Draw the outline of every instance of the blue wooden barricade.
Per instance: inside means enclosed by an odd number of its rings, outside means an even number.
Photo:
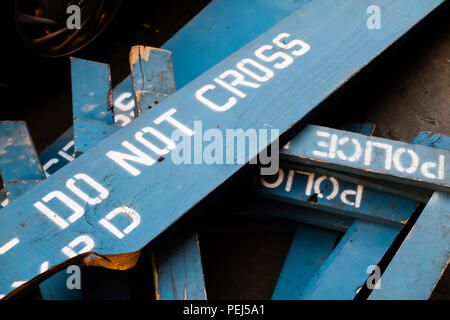
[[[190,128],[193,114],[202,119],[205,127],[241,128],[272,126],[283,132],[289,128],[340,84],[380,51],[390,44],[442,1],[434,1],[426,3],[399,1],[386,1],[386,28],[392,31],[382,39],[368,33],[363,39],[353,40],[352,32],[358,28],[351,19],[345,20],[339,13],[343,12],[351,17],[367,6],[366,1],[350,5],[337,1],[322,7],[311,2],[306,10],[297,12],[234,55],[204,74],[160,104],[155,112],[151,110],[124,129],[108,138],[44,182],[3,210],[4,215],[0,219],[6,232],[2,233],[2,243],[10,243],[0,257],[0,263],[10,271],[0,282],[0,290],[8,292],[8,284],[15,279],[27,281],[40,273],[35,268],[43,257],[38,254],[43,248],[50,265],[56,265],[68,258],[65,253],[78,251],[79,258],[88,257],[93,250],[108,256],[108,261],[101,257],[84,262],[119,268],[133,266],[133,261],[119,261],[115,255],[137,250],[147,243],[243,165],[236,165],[210,169],[204,166],[197,167],[182,165],[174,168],[168,161],[156,162],[154,158],[136,148],[134,139],[136,134],[151,123],[167,136],[171,132],[160,123],[173,125],[188,135],[195,135]],[[269,69],[260,68],[266,75],[253,77],[264,90],[250,90],[240,95],[240,100],[218,91],[212,81],[235,67],[241,71],[249,74],[246,64],[254,64],[247,59],[255,50],[261,55],[263,46],[272,41],[293,59],[295,68],[274,72]],[[113,188],[109,190],[110,201],[83,207],[60,190],[66,179],[78,175],[80,170],[89,178],[90,186],[101,194],[99,182]],[[148,186],[148,176],[160,179],[168,176],[168,172],[175,173],[186,181],[198,179],[200,171],[210,177],[189,190],[179,202],[174,203],[170,201],[182,192],[183,185],[176,181],[167,180],[153,188]],[[348,56],[343,54],[336,58],[335,54],[314,55],[308,54],[316,45],[319,50],[324,45],[323,38],[328,39],[327,47],[340,43],[345,39],[353,49],[361,46],[367,49],[361,56]],[[42,218],[32,217],[26,227],[19,227],[20,223],[12,214],[18,210],[24,211],[31,202],[43,214]],[[314,84],[313,69],[333,70],[331,81],[320,85]],[[42,232],[49,232],[55,225],[63,230],[54,234],[58,240],[52,243],[39,241]],[[331,12],[327,23],[318,29],[312,28],[311,18]],[[35,254],[27,260],[29,264],[19,263],[22,247]],[[330,27],[339,22],[341,27],[330,40],[326,36]],[[150,205],[141,199],[151,197],[159,198],[157,203]],[[132,191],[128,184],[126,189],[116,181],[132,181]],[[50,209],[46,206],[53,198],[60,201]],[[167,207],[164,217],[157,214],[162,208],[158,204]],[[110,220],[119,215],[128,219],[117,219],[114,226]],[[103,218],[95,216],[99,212],[111,212]],[[12,261],[21,266],[13,270],[9,266]],[[131,208],[125,195],[134,199]],[[405,20],[398,25],[398,16],[402,16]],[[288,89],[291,95],[285,98],[284,91]],[[39,233],[27,233],[31,227]],[[21,231],[21,240],[17,236],[17,227]],[[91,228],[91,223],[98,223],[99,227]],[[302,78],[298,78],[299,70],[303,70]],[[119,241],[127,235],[127,243]],[[299,107],[297,103],[300,99],[305,102]],[[62,250],[59,243],[68,243]],[[142,196],[136,200],[131,193]],[[248,160],[257,155],[249,153]],[[283,95],[283,103],[276,102]],[[223,113],[229,110],[240,110],[236,112]],[[141,175],[145,169],[145,180]],[[299,30],[306,36],[300,37]],[[288,44],[281,42],[285,37]],[[278,138],[276,133],[271,140]],[[188,95],[195,91],[194,97]],[[345,67],[336,69],[336,65]],[[147,233],[138,232],[145,229]]]

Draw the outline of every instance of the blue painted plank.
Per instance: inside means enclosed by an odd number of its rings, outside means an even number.
[[[316,228],[299,224],[297,228],[289,250],[272,296],[272,300],[287,300],[300,299],[304,289],[317,271],[331,253],[338,238],[338,233],[333,231],[320,228]]]
[[[450,191],[450,152],[418,145],[412,145],[405,143],[386,139],[371,137],[323,127],[309,125],[300,134],[290,141],[290,146],[288,150],[282,150],[281,156],[289,161],[329,168],[361,175],[405,183],[434,190]]]
[[[45,257],[53,267],[78,253],[80,260],[94,251],[108,256],[134,252],[140,249],[241,168],[243,164],[216,166],[192,165],[173,165],[171,161],[152,162],[154,156],[141,150],[140,164],[133,163],[136,167],[124,169],[113,158],[128,152],[131,144],[136,145],[135,136],[143,127],[153,124],[164,134],[170,136],[174,129],[167,120],[169,115],[190,129],[195,119],[202,119],[204,128],[243,128],[278,128],[282,134],[290,129],[307,113],[375,57],[383,51],[442,2],[438,0],[428,1],[385,0],[384,5],[385,24],[382,35],[361,28],[360,20],[354,18],[365,11],[370,2],[365,0],[357,3],[338,1],[325,4],[312,2],[236,53],[214,67],[132,123],[111,136],[43,182],[5,209],[0,218],[2,248],[6,248],[0,258],[0,264],[5,272],[0,282],[0,292],[10,293],[12,281],[29,281],[39,274],[38,266]],[[276,40],[283,37],[285,33],[291,33],[284,41],[295,46],[281,51],[292,58],[293,62],[283,70],[276,70],[273,78],[259,78],[261,87],[246,89],[247,98],[238,100],[226,113],[223,106],[216,112],[206,105],[204,99],[197,99],[217,76],[248,61],[255,51],[275,42],[284,47]],[[93,203],[106,194],[95,182],[108,187],[108,201],[88,205],[78,200],[68,201],[62,194],[74,192],[66,190],[66,181],[82,173],[98,192],[98,196],[89,199],[81,194],[77,195]],[[117,261],[121,256],[112,256],[108,261],[103,258],[91,259],[85,263],[101,263],[105,266],[124,268],[134,265],[135,261],[124,259]],[[225,91],[217,90],[206,95],[209,99],[221,104],[231,96]],[[41,213],[31,215],[25,227],[20,226],[21,220],[17,218],[17,211]],[[327,80],[317,84],[317,72],[327,74]],[[60,215],[56,216],[46,210],[44,202]],[[317,16],[323,17],[327,23],[317,25]],[[101,211],[111,213],[103,217],[94,214]],[[246,158],[254,158],[257,153],[249,152]],[[342,50],[340,54],[333,50],[326,50],[331,47]],[[148,198],[159,200],[148,204]],[[197,181],[196,185],[186,184],[190,181]],[[53,241],[42,241],[51,236]],[[273,47],[271,54],[279,51]],[[355,31],[361,36],[355,38]],[[277,138],[276,133],[270,141]]]
[[[64,166],[68,163],[74,160],[75,156],[74,141],[74,136],[73,127],[68,129],[57,139],[39,155],[40,162],[43,164],[43,168],[46,178]]]
[[[77,153],[83,153],[85,152],[115,132],[121,127],[109,124],[105,122],[95,120],[79,118],[74,120],[74,126],[73,126],[75,135],[74,138],[75,144],[75,148]]]
[[[94,120],[99,120],[113,125],[111,86],[111,79],[109,65],[78,58],[70,57],[71,69],[77,71],[71,73],[72,87],[73,114],[74,118],[84,118]]]
[[[4,183],[13,180],[28,180],[43,179],[43,171],[36,153],[33,142],[29,133],[25,122],[21,121],[0,121],[0,167],[2,178]]]
[[[383,299],[390,300],[405,299],[424,300],[430,297],[436,285],[447,267],[450,260],[450,252],[449,248],[450,238],[449,228],[450,216],[450,195],[442,192],[435,192],[397,252],[382,276],[379,289],[372,291],[369,299],[374,300]],[[428,133],[421,133],[418,138],[418,143],[445,150],[450,150],[450,137]]]
[[[152,258],[155,286],[155,295],[157,300],[207,300],[206,292],[202,266],[198,236],[196,232],[188,232],[178,234],[171,239],[167,240],[161,248],[153,251]]]

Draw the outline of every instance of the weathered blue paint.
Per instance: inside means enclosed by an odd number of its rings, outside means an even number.
[[[311,279],[333,250],[339,234],[333,231],[320,228],[316,228],[299,224],[297,228],[289,250],[272,296],[272,300],[291,300],[303,298],[303,291]]]
[[[140,115],[161,102],[176,90],[175,84],[174,69],[171,52],[164,50],[141,46],[134,46],[130,53],[130,65],[133,89],[135,97],[135,114]]]
[[[102,121],[110,124],[114,123],[112,112],[111,79],[109,65],[78,58],[71,57],[71,69],[77,72],[71,72],[72,88],[73,114],[74,118],[83,118]]]
[[[75,153],[83,153],[112,133],[117,127],[113,127],[112,100],[110,65],[77,58],[71,58],[71,69],[74,127]],[[94,131],[96,134],[85,134],[90,131]]]
[[[30,190],[35,186],[43,180],[12,180],[5,183],[5,189],[7,193],[7,196],[10,201],[14,201]]]
[[[43,168],[44,172],[47,177],[55,172],[73,160],[75,156],[74,141],[74,136],[73,127],[70,127],[56,140],[39,155],[40,162],[43,164]]]
[[[392,300],[396,299],[407,300],[424,300],[430,297],[435,287],[449,263],[450,257],[449,245],[450,241],[449,229],[450,217],[450,194],[441,192],[435,192],[387,268],[382,275],[379,289],[373,291],[368,299],[375,300],[381,299]],[[427,146],[450,151],[450,137],[428,133],[421,133],[416,141]]]
[[[139,165],[139,170],[146,171],[143,175],[134,176],[122,169],[104,155],[111,151],[128,152],[122,145],[125,140],[135,142],[135,134],[143,127],[158,121],[158,130],[169,137],[173,128],[156,120],[176,108],[173,117],[188,126],[192,126],[192,121],[202,119],[205,128],[215,128],[218,124],[222,128],[262,128],[268,125],[283,132],[291,128],[308,112],[387,47],[395,41],[443,1],[384,0],[385,33],[373,33],[362,26],[358,15],[365,11],[370,2],[365,0],[359,2],[335,1],[325,4],[312,2],[307,5],[307,10],[300,10],[242,49],[202,75],[127,127],[120,130],[40,184],[4,210],[0,218],[1,231],[1,243],[6,243],[8,250],[0,256],[0,263],[6,272],[0,281],[0,292],[9,292],[11,281],[27,281],[39,274],[38,266],[44,257],[49,260],[51,266],[61,263],[67,258],[60,247],[66,243],[75,247],[80,240],[86,242],[77,248],[64,247],[64,252],[92,250],[105,255],[118,254],[139,250],[224,181],[240,169],[243,165],[207,166],[174,165],[169,161],[162,161],[150,167]],[[291,34],[285,42],[300,38],[311,46],[311,50],[306,52],[307,47],[304,43],[284,51],[288,55],[299,54],[289,68],[277,71],[273,79],[260,85],[259,90],[249,90],[245,99],[237,100],[236,105],[228,113],[211,111],[195,98],[195,92],[209,84],[226,70],[235,68],[241,60],[253,56],[253,52],[287,32]],[[80,173],[86,174],[104,186],[108,186],[109,199],[95,205],[72,206],[74,210],[73,215],[62,203],[54,201],[49,205],[63,216],[71,215],[71,220],[61,219],[52,221],[47,217],[34,214],[25,227],[20,226],[22,220],[16,217],[18,211],[38,213],[31,207],[53,190],[68,192],[65,188],[66,180]],[[209,98],[219,103],[227,101],[229,93],[216,91]],[[316,83],[317,72],[324,72],[327,76],[327,81]],[[121,214],[114,222],[115,230],[107,223],[117,214]],[[22,262],[24,250],[34,253]],[[97,216],[95,212],[112,212],[107,217]],[[323,17],[327,23],[317,25],[317,16]],[[341,54],[329,49],[330,47],[342,49]],[[56,221],[63,230],[54,229]],[[198,181],[195,185],[184,183],[189,181]],[[111,262],[99,257],[105,265]],[[147,202],[150,198],[159,200],[152,203]],[[132,216],[134,224],[130,225],[129,220]],[[248,154],[250,159],[257,154]],[[169,175],[177,179],[168,179]],[[47,241],[51,235],[53,241]]]
[[[152,256],[155,287],[155,295],[157,300],[205,300],[207,299],[203,275],[198,236],[196,232],[177,233],[173,238],[167,240],[161,248],[153,252]]]
[[[43,171],[41,166],[30,135],[25,122],[21,121],[0,121],[0,168],[3,181],[5,183],[12,180],[38,180],[43,178]]]
[[[15,201],[46,178],[26,125],[24,122],[1,122],[0,127],[3,135],[2,137],[7,143],[6,152],[0,155],[0,170],[8,177],[16,173],[19,179],[29,179],[27,180],[8,180],[4,178],[4,185],[9,202]],[[63,270],[40,284],[40,288],[41,294],[44,299],[72,300],[81,298],[80,290],[68,290],[66,282],[68,276]]]
[[[100,121],[88,119],[79,118],[74,120],[74,126],[73,126],[75,134],[74,141],[75,139],[75,148],[78,153],[83,153],[85,152],[118,130],[120,127],[113,125]]]
[[[286,160],[322,167],[383,179],[405,183],[434,190],[450,191],[450,152],[418,145],[411,145],[406,143],[379,138],[365,136],[334,129],[309,125],[289,143],[289,150],[282,150],[281,156]]]

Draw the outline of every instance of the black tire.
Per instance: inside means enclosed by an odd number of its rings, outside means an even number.
[[[107,26],[116,14],[121,4],[121,0],[15,0],[15,22],[18,35],[21,40],[28,49],[41,56],[50,57],[59,57],[69,55],[83,48],[96,38]],[[67,26],[67,20],[69,16],[65,10],[71,5],[78,5],[81,10],[81,28],[70,30]]]

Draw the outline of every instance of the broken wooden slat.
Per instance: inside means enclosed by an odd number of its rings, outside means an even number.
[[[135,114],[140,115],[157,104],[161,102],[176,90],[175,84],[174,71],[171,52],[161,49],[155,50],[150,47],[140,46],[134,46],[130,53],[130,65],[133,89],[135,100]]]
[[[201,261],[199,240],[196,232],[189,232],[179,235],[179,239],[172,239],[163,244],[162,248],[152,253],[152,257],[156,300],[206,300],[206,292]],[[172,58],[171,52],[144,46],[133,46],[130,53],[130,66],[135,98],[136,109],[135,114],[140,116],[172,94],[176,91]]]
[[[310,125],[305,128],[300,134],[290,141],[289,150],[282,150],[281,156],[291,161],[353,173],[371,177],[400,182],[434,190],[450,191],[450,174],[448,169],[450,165],[450,152],[442,150],[385,139],[366,136],[334,129]]]
[[[292,128],[308,112],[439,5],[443,2],[435,0],[425,2],[416,0],[385,1],[383,36],[361,28],[358,14],[365,11],[370,2],[365,0],[357,3],[335,1],[325,4],[312,2],[307,5],[307,10],[298,11],[233,55],[205,73],[125,128],[114,134],[33,189],[4,210],[0,218],[0,225],[2,229],[1,244],[8,244],[7,249],[0,257],[0,264],[6,271],[0,282],[0,292],[9,292],[10,283],[16,281],[28,281],[39,274],[38,268],[43,258],[42,252],[53,267],[69,257],[64,253],[87,255],[87,251],[94,251],[106,255],[129,253],[140,249],[240,169],[243,165],[222,166],[188,165],[174,166],[170,161],[152,162],[149,153],[141,154],[141,164],[132,163],[139,168],[128,172],[105,154],[118,155],[131,151],[126,148],[127,142],[136,144],[135,135],[142,127],[154,124],[162,134],[170,136],[173,129],[167,121],[163,122],[169,115],[189,128],[195,119],[202,119],[204,128],[216,128],[220,123],[220,128],[262,128],[268,125],[283,133]],[[282,37],[289,33],[285,40],[299,45],[283,51],[294,59],[290,66],[275,72],[274,76],[258,88],[249,88],[245,99],[236,100],[234,107],[225,112],[215,112],[196,98],[210,85],[214,78],[252,57],[255,51]],[[60,201],[65,191],[73,196],[65,187],[66,181],[82,173],[107,188],[109,200],[93,205],[86,205],[78,199],[68,203],[72,210],[67,213],[67,207]],[[71,219],[51,219],[44,214],[30,216],[25,227],[20,226],[22,219],[15,218],[17,211],[40,213],[32,208],[34,204],[40,205],[47,198],[50,206],[59,213]],[[225,91],[208,92],[208,97],[219,104],[231,97]],[[88,263],[101,263],[105,266],[119,268],[109,256],[109,262],[101,257]],[[120,268],[133,266],[136,261],[123,259]],[[315,81],[321,72],[327,75],[327,80],[319,83]],[[317,25],[316,16],[323,16],[325,23]],[[119,217],[126,217],[133,220],[131,226]],[[104,217],[94,214],[101,211],[111,213]],[[23,262],[24,251],[33,253]],[[39,240],[44,236],[53,238],[52,242]],[[114,226],[110,220],[119,215],[118,220]],[[187,184],[188,181],[198,181],[195,185]],[[253,158],[256,154],[249,153],[247,158]],[[362,36],[354,37],[355,30]],[[147,199],[158,199],[149,204]],[[171,175],[178,178],[169,179]],[[125,236],[127,241],[121,241]]]
[[[0,121],[0,165],[2,178],[4,183],[13,180],[29,180],[42,179],[43,173],[38,157],[34,148],[33,142],[29,133],[25,122],[21,121]]]
[[[373,291],[368,299],[375,300],[381,299],[386,300],[400,299],[405,300],[424,300],[430,297],[435,287],[448,265],[450,257],[449,245],[450,241],[449,231],[450,211],[450,197],[449,193],[435,192],[385,271],[381,278],[379,288]],[[418,137],[421,144],[450,151],[450,137],[427,133],[423,133]]]
[[[111,79],[109,65],[78,58],[71,57],[71,70],[77,70],[71,73],[72,85],[73,118],[83,118],[105,122],[110,124],[114,123],[112,112]]]
[[[112,133],[115,129],[112,111],[112,96],[110,68],[108,64],[100,63],[77,58],[71,58],[72,97],[73,106],[75,153],[83,153]],[[97,134],[85,134],[90,131],[94,131]],[[103,133],[101,136],[97,133]]]
[[[196,232],[179,233],[174,237],[165,241],[163,246],[152,253],[152,261],[154,274],[155,288],[155,295],[157,300],[206,300],[207,297],[205,288],[198,236]]]

